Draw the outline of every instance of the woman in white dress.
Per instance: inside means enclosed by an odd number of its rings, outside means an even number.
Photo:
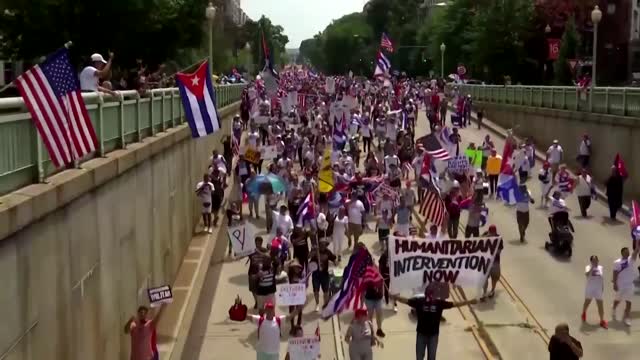
[[[333,253],[338,256],[338,261],[342,260],[341,259],[341,255],[344,250],[344,246],[346,238],[346,232],[348,221],[348,217],[346,214],[346,209],[343,207],[339,207],[338,214],[334,220],[332,237]]]
[[[582,321],[586,322],[586,312],[592,300],[596,301],[597,306],[600,319],[600,326],[606,329],[608,325],[606,320],[604,320],[603,300],[604,285],[603,272],[603,267],[599,264],[599,260],[597,256],[593,255],[590,258],[590,264],[587,265],[585,269],[586,282],[585,295],[585,300],[583,306],[583,311],[581,317]]]

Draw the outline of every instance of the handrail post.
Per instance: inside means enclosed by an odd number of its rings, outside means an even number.
[[[150,93],[150,110],[149,108],[150,123],[151,131],[150,136],[155,136],[154,116],[154,103],[153,105],[154,98],[154,94],[151,90]]]
[[[121,96],[119,100],[119,107],[120,139],[120,145],[122,149],[126,149],[125,128],[125,113],[124,100],[124,96]]]
[[[609,114],[611,113],[610,108],[610,100],[609,95],[610,95],[609,91],[609,87],[606,87],[605,90],[605,113]]]
[[[170,90],[171,98],[170,108],[171,118],[171,125],[174,129],[176,126],[175,105],[175,93],[173,89]]]
[[[104,100],[102,94],[99,94],[98,97],[97,116],[98,114],[98,129],[99,151],[99,156],[103,158],[105,154],[104,149],[104,127],[103,106]]]
[[[142,141],[141,130],[141,97],[139,92],[136,97],[136,139],[137,143]]]
[[[42,153],[43,147],[41,138],[38,133],[35,126],[31,126],[32,135],[35,139],[34,150],[36,154],[35,159],[36,162],[35,165],[34,177],[37,183],[44,183],[45,173],[43,163],[44,161]]]
[[[165,108],[165,93],[164,89],[161,93],[161,109],[160,113],[161,123],[161,128],[162,132],[165,132],[166,128],[165,127],[165,117],[164,119],[165,112],[164,114]]]
[[[623,116],[627,116],[627,93],[626,88],[623,88],[622,91],[622,99],[623,97],[622,104],[622,114]]]

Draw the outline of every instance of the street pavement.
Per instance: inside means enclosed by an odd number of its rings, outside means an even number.
[[[591,255],[597,255],[605,271],[605,319],[611,319],[611,307],[614,294],[611,283],[613,261],[620,256],[620,248],[631,245],[628,220],[614,224],[607,222],[608,210],[605,203],[598,201],[592,203],[588,218],[580,218],[577,197],[571,196],[566,200],[571,212],[571,220],[575,227],[573,257],[569,259],[553,256],[544,249],[544,242],[548,240],[547,210],[539,209],[540,189],[537,174],[541,165],[539,160],[532,177],[527,183],[537,204],[532,206],[530,213],[531,219],[525,243],[520,243],[515,216],[515,209],[505,206],[498,200],[487,200],[490,209],[488,223],[496,225],[505,242],[505,249],[501,257],[502,277],[494,299],[474,306],[475,313],[504,359],[534,360],[546,358],[548,338],[558,323],[565,322],[569,324],[572,335],[581,341],[584,351],[584,359],[631,359],[634,354],[634,345],[640,342],[640,328],[638,302],[632,310],[633,325],[629,328],[620,322],[610,321],[608,331],[599,327],[596,307],[593,303],[588,312],[587,322],[583,324],[580,317],[584,294],[585,279],[584,270]],[[472,127],[461,130],[464,147],[470,142],[481,144],[485,135],[490,134],[500,154],[504,145],[504,140],[488,130],[478,130],[475,122]],[[466,213],[462,214],[461,222],[466,224]],[[564,146],[577,146],[578,138],[575,144],[560,144]],[[618,307],[618,316],[620,320],[622,307]]]
[[[612,224],[605,221],[608,211],[604,203],[594,201],[590,210],[591,217],[585,220],[577,216],[578,206],[576,197],[572,196],[567,200],[572,212],[572,220],[576,229],[573,257],[569,259],[555,257],[544,250],[549,228],[546,211],[532,205],[531,220],[525,244],[519,242],[514,210],[495,200],[487,200],[490,210],[488,223],[496,225],[505,242],[502,258],[502,277],[494,298],[473,306],[450,310],[445,313],[447,321],[442,324],[438,354],[438,359],[497,359],[540,360],[548,357],[547,345],[556,323],[568,322],[572,335],[582,342],[585,353],[584,359],[632,359],[632,345],[640,343],[639,311],[632,312],[633,324],[628,328],[620,322],[611,322],[608,330],[599,328],[595,303],[589,311],[587,324],[582,324],[580,316],[584,293],[585,278],[583,272],[590,255],[598,255],[605,270],[605,316],[610,319],[613,294],[610,283],[612,263],[617,258],[621,247],[630,245],[628,223]],[[255,358],[256,326],[250,323],[238,323],[228,320],[227,311],[238,294],[250,307],[253,301],[247,287],[247,267],[244,260],[232,260],[210,266],[182,358],[183,360],[205,359],[209,360],[224,359],[242,360]],[[394,313],[391,306],[385,307],[383,327],[387,335],[382,341],[385,347],[374,349],[374,358],[415,358],[415,321],[405,306],[399,305],[399,313]],[[311,334],[319,322],[322,339],[322,359],[348,359],[348,346],[343,339],[352,315],[351,311],[329,321],[322,321],[314,311],[315,304],[310,292],[303,314],[304,333]],[[462,129],[463,148],[470,142],[481,143],[485,134],[490,133],[500,153],[504,143],[503,139],[487,130],[477,130],[474,123],[473,128]],[[362,237],[377,259],[380,253],[375,233],[369,232]],[[529,186],[537,203],[540,195],[536,167]],[[429,132],[426,120],[422,111],[418,120],[417,137]],[[465,297],[472,298],[477,296],[475,289],[465,289],[462,293],[454,290],[454,301]],[[289,327],[283,326],[282,353],[284,358]],[[255,222],[259,229],[264,229],[264,222]],[[463,212],[461,220],[465,224],[467,215]],[[281,307],[279,313],[286,313],[288,309]]]

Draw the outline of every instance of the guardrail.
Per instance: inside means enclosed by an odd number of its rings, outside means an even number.
[[[124,149],[129,144],[134,143],[168,129],[184,123],[182,106],[178,88],[153,89],[142,98],[137,91],[122,91],[120,99],[95,93],[85,93],[83,97],[99,140],[98,150],[93,154],[81,160],[83,162],[95,157],[99,157],[117,149]],[[52,164],[22,99],[23,98],[0,98],[0,195],[13,191],[32,183],[43,182],[45,178],[64,169],[56,169]],[[218,109],[240,100],[244,84],[216,86],[216,104]]]
[[[551,86],[526,86],[516,85],[510,86],[488,85],[459,85],[463,92],[471,94],[474,99],[479,101],[548,108],[624,116],[640,117],[640,88],[606,87],[598,87],[586,91],[573,87]],[[591,95],[594,101],[588,101]]]

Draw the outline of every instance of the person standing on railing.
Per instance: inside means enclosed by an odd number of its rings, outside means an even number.
[[[96,53],[91,56],[91,65],[85,67],[79,74],[80,87],[83,92],[99,92],[106,93],[113,96],[118,96],[118,93],[108,88],[99,85],[99,80],[103,80],[107,79],[110,73],[114,54],[109,52],[109,60],[106,62],[101,54]]]

